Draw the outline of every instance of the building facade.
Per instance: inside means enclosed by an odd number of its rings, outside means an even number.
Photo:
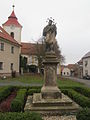
[[[11,76],[12,71],[16,71],[17,74],[19,74],[19,54],[20,44],[9,35],[4,29],[0,27],[0,76]]]
[[[83,76],[88,76],[86,75],[90,76],[90,52],[87,53],[87,55],[86,53],[82,59],[83,59]]]
[[[0,51],[0,76],[11,76],[12,71],[16,71],[17,74],[19,74],[19,62],[20,62],[19,60],[21,52],[21,33],[22,27],[20,23],[19,23],[17,18],[14,12],[14,10],[13,10],[10,16],[9,16],[7,21],[3,24],[2,23],[3,29],[1,26],[0,29],[0,48],[1,46]]]
[[[71,74],[70,69],[68,67],[64,66],[61,68],[61,76],[70,76]]]
[[[2,23],[3,28],[0,28],[4,31],[4,35],[6,33],[7,35],[3,37],[1,36],[0,35],[0,40],[1,48],[1,50],[4,43],[4,51],[0,50],[0,70],[1,68],[0,73],[2,75],[11,75],[12,70],[15,70],[18,74],[21,71],[19,67],[20,67],[19,62],[20,64],[20,55],[27,60],[27,64],[28,68],[27,72],[34,72],[39,73],[37,53],[36,44],[32,43],[27,43],[21,42],[21,36],[22,26],[18,21],[18,19],[15,14],[14,9],[13,10],[10,16],[9,16],[7,21],[3,24]],[[57,74],[60,74],[61,73],[60,64],[57,67]],[[11,49],[15,51],[12,54],[10,51]]]

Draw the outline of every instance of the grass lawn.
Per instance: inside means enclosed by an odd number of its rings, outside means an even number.
[[[27,83],[33,83],[38,84],[36,83],[43,84],[44,80],[43,82],[43,77],[42,77],[38,75],[22,75],[24,76],[20,76],[15,78],[9,78],[3,79],[5,80],[0,79],[0,83],[3,83],[1,82],[5,83],[9,82],[8,83],[12,82],[16,82]]]
[[[60,78],[57,80],[58,86],[63,87],[80,87],[85,85],[82,83],[76,82],[66,78]]]
[[[25,76],[21,76],[14,78],[8,78],[4,80],[1,80],[0,78],[0,83],[3,83],[1,82],[6,83],[15,82],[19,82],[29,84],[43,84],[44,83],[44,79],[43,76],[35,75],[23,75]],[[81,83],[79,83],[65,78],[61,79],[63,78],[58,78],[57,82],[58,84],[58,86],[62,87],[66,86],[65,87],[80,86],[85,86]]]

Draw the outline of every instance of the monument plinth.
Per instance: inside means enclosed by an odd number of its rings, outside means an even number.
[[[56,79],[57,81],[57,65],[59,62],[57,59],[56,54],[55,56],[55,52],[46,52],[45,57],[45,59],[43,63],[44,65],[44,84],[41,90],[42,98],[45,99],[57,99],[62,97],[61,91],[60,90],[57,86]]]
[[[50,19],[49,20],[48,25],[44,28],[43,33],[45,44],[45,58],[43,62],[44,66],[44,84],[42,88],[41,89],[41,93],[34,93],[33,96],[28,96],[26,104],[24,110],[27,111],[31,111],[38,112],[45,115],[46,114],[52,115],[63,114],[69,114],[76,113],[79,107],[75,102],[74,102],[67,96],[62,93],[61,92],[57,85],[56,81],[57,77],[57,65],[59,62],[56,56],[55,51],[55,45],[56,39],[55,39],[57,32],[56,24]]]

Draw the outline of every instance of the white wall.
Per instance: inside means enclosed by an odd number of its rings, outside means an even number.
[[[62,76],[70,76],[70,69],[68,68],[64,68],[62,71]]]
[[[59,63],[57,66],[57,75],[60,75],[61,73],[61,68]]]
[[[12,62],[13,64],[13,70],[15,70],[18,74],[19,72],[19,50],[20,48],[14,45],[9,43],[9,42],[2,41],[4,44],[4,51],[1,51],[0,49],[0,62],[3,62],[3,68],[4,69],[0,70],[0,74],[11,74],[11,70],[10,67]],[[11,46],[14,46],[14,52],[12,55],[11,50]]]
[[[34,65],[38,66],[38,61],[37,56],[33,55],[22,55],[22,56],[27,58],[27,64],[30,65]]]
[[[88,58],[84,58],[83,61],[83,76],[87,75],[86,74],[86,71],[88,71],[88,75],[90,75],[90,57]],[[88,62],[87,66],[85,66],[86,60]]]
[[[21,44],[21,32],[22,28],[20,27],[16,27],[15,25],[15,28],[11,29],[11,26],[3,26],[4,30],[5,30],[10,34],[12,32],[14,32],[14,39],[17,41],[19,41],[17,42]]]

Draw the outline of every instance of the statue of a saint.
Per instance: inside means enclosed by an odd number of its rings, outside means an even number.
[[[56,24],[52,21],[54,20],[49,19],[48,25],[44,28],[43,33],[43,35],[45,38],[46,52],[54,51],[54,45],[56,41],[55,37],[57,33],[57,31]]]

